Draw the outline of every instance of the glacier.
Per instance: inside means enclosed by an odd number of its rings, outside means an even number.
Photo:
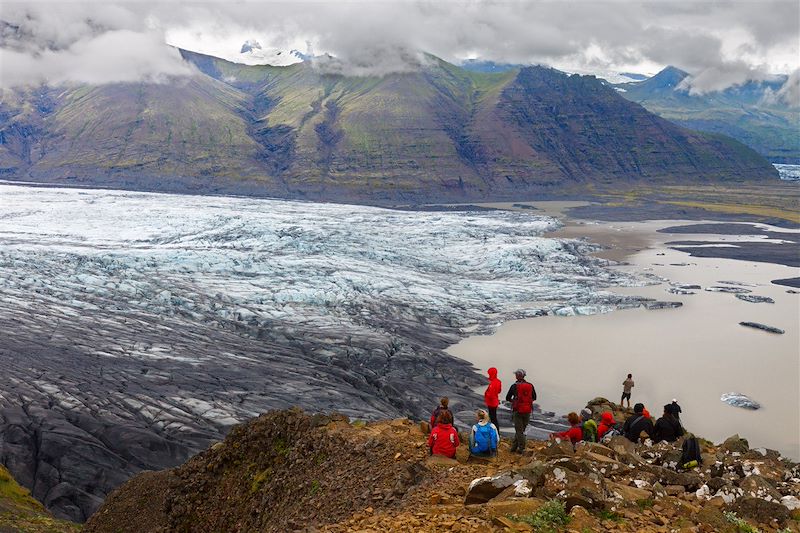
[[[138,471],[174,466],[221,437],[230,426],[270,409],[296,405],[309,410],[335,410],[361,418],[424,416],[441,393],[466,406],[477,398],[471,389],[484,381],[468,364],[442,351],[467,334],[486,334],[505,320],[548,314],[588,314],[641,305],[642,299],[612,293],[609,286],[646,284],[648,279],[607,267],[608,262],[589,255],[598,247],[583,241],[543,237],[560,224],[556,219],[519,211],[419,212],[360,206],[263,199],[0,185],[0,360],[6,378],[0,385],[0,453],[13,475],[60,517],[85,521],[109,491]]]

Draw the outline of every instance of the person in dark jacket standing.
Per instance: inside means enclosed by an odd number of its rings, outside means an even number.
[[[525,452],[526,446],[526,438],[525,431],[530,421],[531,413],[533,409],[533,403],[537,398],[535,389],[531,383],[525,381],[526,372],[522,369],[518,369],[514,373],[517,381],[510,387],[506,397],[506,401],[511,402],[512,410],[512,419],[514,423],[515,433],[514,441],[511,448],[511,453],[515,452],[521,454]]]
[[[671,403],[664,406],[664,411],[662,417],[658,419],[654,427],[653,442],[657,443],[661,441],[673,442],[683,435],[684,431],[677,419],[673,416]]]
[[[672,399],[672,403],[668,405],[670,408],[670,412],[675,419],[680,423],[680,414],[682,410],[676,399]]]
[[[634,405],[634,415],[627,419],[623,427],[623,433],[631,442],[638,443],[642,432],[646,432],[647,436],[652,438],[654,432],[654,428],[652,420],[644,415],[644,406],[641,402]]]
[[[489,383],[484,394],[485,402],[491,423],[499,430],[499,425],[497,417],[497,409],[499,405],[499,396],[502,390],[502,383],[497,377],[497,369],[493,367],[488,369],[488,377]]]

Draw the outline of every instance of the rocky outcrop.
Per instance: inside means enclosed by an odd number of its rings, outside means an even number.
[[[796,506],[800,504],[800,467],[771,450],[750,451],[737,435],[719,447],[703,443],[703,464],[691,470],[675,470],[680,442],[638,445],[624,439],[601,443],[581,443],[574,449],[570,443],[530,441],[525,455],[510,454],[509,441],[502,440],[497,458],[473,463],[463,445],[454,460],[430,461],[420,425],[406,420],[354,423],[341,416],[310,416],[295,410],[270,413],[235,429],[227,438],[175,470],[139,475],[115,492],[86,525],[86,533],[106,533],[124,526],[142,533],[191,530],[216,531],[281,531],[303,529],[329,532],[362,531],[520,531],[564,527],[569,531],[664,531],[666,526],[694,531],[733,531],[741,522],[765,528],[800,528]]]

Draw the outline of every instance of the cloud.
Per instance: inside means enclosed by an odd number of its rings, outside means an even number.
[[[472,56],[505,63],[548,64],[565,70],[585,72],[622,71],[654,72],[671,63],[693,74],[693,90],[708,91],[752,77],[791,71],[799,66],[800,4],[795,0],[735,1],[597,1],[571,0],[542,2],[461,0],[309,2],[232,1],[210,0],[200,3],[168,2],[98,3],[47,2],[3,3],[0,47],[3,51],[3,82],[74,80],[118,81],[132,77],[112,63],[112,53],[90,43],[113,35],[122,61],[131,62],[139,79],[157,79],[163,76],[186,75],[186,70],[167,47],[160,49],[152,42],[161,39],[193,50],[238,59],[243,42],[254,38],[267,50],[311,49],[320,56],[314,64],[325,71],[347,74],[379,75],[416,69],[425,63],[423,51],[453,62]],[[68,60],[80,75],[69,75],[59,62]],[[129,45],[121,42],[124,35],[131,39]]]
[[[771,89],[767,89],[763,98],[765,104],[777,104],[782,103],[793,108],[800,108],[800,69],[793,71],[783,85],[776,91],[772,91]]]
[[[12,50],[0,49],[0,63],[2,67],[2,84],[10,87],[33,84],[47,84],[78,83],[97,84],[140,81],[163,82],[173,77],[191,75],[196,71],[183,61],[178,50],[165,45],[162,36],[154,33],[141,33],[128,30],[114,30],[101,33],[95,37],[84,38],[65,48],[53,50],[49,49],[33,54]]]

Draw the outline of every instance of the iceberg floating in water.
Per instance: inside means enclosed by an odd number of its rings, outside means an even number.
[[[728,393],[722,394],[720,400],[732,406],[745,409],[756,410],[761,408],[761,405],[757,402],[742,394],[733,392],[735,393]]]

